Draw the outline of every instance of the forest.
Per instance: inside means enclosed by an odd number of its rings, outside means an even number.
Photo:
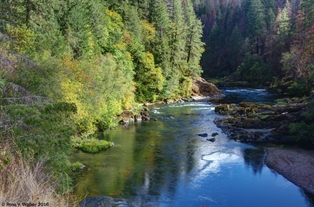
[[[235,81],[248,81],[251,86],[265,86],[271,88],[277,88],[287,93],[291,96],[299,96],[308,95],[312,88],[313,80],[313,10],[314,2],[310,0],[303,1],[299,0],[227,0],[221,1],[203,0],[194,0],[195,11],[204,24],[204,34],[203,39],[206,44],[206,50],[201,60],[201,64],[205,75],[211,77],[224,77],[228,80]]]
[[[126,0],[55,0],[51,1],[37,0],[2,0],[0,4],[0,73],[1,139],[0,169],[10,169],[10,163],[19,163],[11,156],[18,154],[22,160],[28,160],[27,165],[31,166],[42,161],[44,172],[54,172],[49,176],[58,192],[65,192],[71,187],[71,180],[67,173],[78,165],[70,164],[69,157],[72,147],[82,144],[88,148],[96,143],[101,148],[108,147],[110,143],[92,138],[95,133],[109,129],[117,124],[117,116],[124,110],[140,110],[139,103],[171,99],[190,96],[192,84],[192,77],[200,76],[202,71],[199,63],[203,51],[202,32],[202,24],[193,10],[193,3],[189,0],[154,0],[150,1],[134,0],[130,1]],[[1,186],[1,192],[7,192],[7,186]],[[4,179],[2,183],[10,182]],[[4,170],[0,173],[9,172]]]
[[[50,178],[57,192],[62,193],[71,188],[71,180],[68,173],[76,166],[69,162],[70,151],[77,145],[77,140],[89,142],[85,145],[94,145],[93,134],[109,129],[117,124],[117,116],[125,110],[141,110],[140,103],[187,97],[191,96],[192,78],[201,76],[232,81],[247,81],[252,86],[263,86],[286,92],[291,96],[299,96],[308,95],[313,86],[313,40],[314,0],[192,0],[55,0],[51,1],[37,0],[1,0],[0,5],[0,151],[0,174],[12,164],[27,161],[26,165],[33,166],[40,162],[44,172],[52,172]],[[0,185],[0,191],[5,192],[7,187]],[[111,144],[104,142],[105,147]]]

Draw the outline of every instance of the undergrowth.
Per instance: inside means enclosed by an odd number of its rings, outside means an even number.
[[[105,140],[100,140],[96,138],[92,137],[93,138],[84,138],[78,137],[76,138],[72,138],[72,147],[76,148],[83,151],[83,152],[92,153],[97,153],[110,147],[112,143]]]
[[[57,193],[56,190],[58,183],[55,182],[52,174],[45,171],[45,167],[46,163],[43,161],[38,161],[31,164],[21,157],[20,153],[13,153],[9,152],[10,147],[6,146],[1,148],[0,159],[0,202],[5,205],[9,204],[22,205],[26,203],[29,204],[36,204],[37,207],[40,203],[47,206],[76,206],[77,204],[73,195],[71,195],[70,191],[63,192],[62,194]]]

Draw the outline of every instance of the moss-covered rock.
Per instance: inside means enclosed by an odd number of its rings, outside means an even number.
[[[227,117],[213,121],[232,139],[244,142],[291,142],[291,140],[288,136],[291,130],[289,128],[290,124],[294,122],[300,122],[302,119],[302,112],[308,105],[302,101],[301,103],[299,98],[294,102],[290,99],[286,100],[287,104],[281,105],[276,104],[271,106],[272,105],[259,104],[252,102],[242,102],[237,106],[234,104],[220,104],[215,107],[215,113],[223,115],[229,115]]]

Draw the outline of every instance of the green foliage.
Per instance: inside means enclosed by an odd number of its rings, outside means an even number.
[[[72,146],[84,152],[91,153],[97,153],[106,149],[110,147],[112,143],[105,140],[100,140],[96,138],[83,138],[79,137],[77,138],[71,138]]]
[[[287,105],[287,101],[286,103],[285,101],[281,99],[277,99],[276,101],[275,99],[275,103],[279,105]]]
[[[263,35],[266,31],[266,26],[265,22],[264,9],[265,9],[263,4],[262,4],[261,0],[249,0],[251,1],[247,1],[247,5],[246,18],[248,24],[247,29],[247,33],[252,39],[252,40],[259,36]]]
[[[135,100],[143,102],[190,95],[191,77],[201,75],[199,61],[204,43],[201,41],[202,27],[201,22],[196,17],[190,0],[183,2],[178,0],[138,1],[84,0],[80,1],[68,0],[43,1],[5,0],[0,2],[1,21],[0,56],[0,83],[2,114],[9,126],[3,131],[2,137],[9,140],[14,140],[16,146],[23,156],[30,160],[44,160],[48,170],[54,173],[56,180],[61,178],[60,183],[67,183],[67,173],[71,166],[68,157],[72,146],[70,136],[81,137],[105,130],[117,124],[117,115],[124,110],[136,107]],[[82,151],[95,152],[106,148],[111,144],[103,140],[77,138],[77,144]]]
[[[261,120],[266,120],[268,116],[269,117],[268,115],[259,114],[255,115]]]
[[[22,54],[33,54],[35,51],[35,43],[36,37],[35,33],[24,25],[22,26],[14,27],[8,24],[6,29],[9,34],[14,40],[14,41],[11,47],[12,47],[12,49]]]
[[[183,75],[187,77],[192,76],[200,76],[202,72],[202,70],[200,66],[200,60],[203,53],[205,44],[202,41],[203,34],[202,27],[203,27],[202,22],[198,19],[197,18],[194,11],[192,2],[190,0],[186,1],[183,8],[184,16],[186,23],[186,41],[185,45],[186,61],[189,64],[185,67],[186,69],[183,73]]]
[[[237,81],[240,79],[248,82],[254,86],[262,84],[266,86],[275,82],[277,86],[285,88],[285,83],[289,81],[299,82],[301,79],[305,78],[309,89],[313,81],[313,51],[311,47],[313,44],[313,23],[314,5],[312,0],[300,1],[284,1],[280,2],[275,0],[245,0],[241,1],[217,1],[205,6],[205,2],[194,1],[194,5],[204,25],[204,39],[206,43],[206,49],[201,62],[205,74],[211,77],[222,76],[229,76],[228,80]],[[254,58],[257,62],[247,63]],[[240,76],[236,76],[240,71],[238,70],[243,70]]]
[[[2,139],[14,140],[13,144],[16,148],[22,155],[25,158],[30,162],[37,162],[45,159],[46,170],[52,172],[53,179],[60,180],[60,183],[67,183],[64,176],[68,171],[69,162],[68,157],[70,154],[71,145],[70,144],[70,137],[74,135],[73,127],[67,115],[63,112],[49,111],[45,110],[45,106],[40,107],[12,104],[11,105],[3,106],[0,114],[11,122],[6,122],[6,127],[9,131],[2,131],[1,134]],[[46,107],[52,107],[50,105]],[[60,184],[61,187],[64,184]]]
[[[296,140],[302,143],[309,143],[314,144],[314,111],[313,109],[314,105],[314,101],[312,100],[309,102],[308,109],[302,113],[302,117],[303,119],[302,121],[298,123],[294,123],[290,124],[290,133],[293,134]]]
[[[141,101],[153,101],[153,102],[157,100],[158,96],[163,88],[164,76],[163,78],[161,68],[155,66],[154,61],[153,55],[150,53],[144,53],[139,61],[137,73],[135,77],[137,89],[136,91],[138,100]]]
[[[50,113],[48,114],[52,113],[65,112],[63,113],[68,112],[75,113],[77,112],[77,108],[75,104],[72,103],[60,102],[59,103],[48,105],[44,108],[44,113]]]
[[[237,73],[241,80],[251,80],[255,85],[262,84],[268,77],[269,79],[269,73],[268,75],[265,71],[266,65],[261,56],[260,56],[256,54],[246,53],[245,57],[242,63],[238,68],[237,71]]]
[[[85,167],[82,163],[78,162],[74,162],[76,163],[72,163],[70,167],[72,171],[76,171]]]
[[[296,123],[290,124],[290,133],[294,134],[298,134],[294,136],[296,141],[303,143],[309,143],[314,144],[314,138],[313,140],[314,133],[314,129],[313,131],[314,125],[314,124],[308,124],[303,121],[300,123]]]
[[[193,83],[191,79],[186,77],[183,77],[180,81],[181,88],[180,93],[181,96],[185,97],[189,97],[191,96],[192,86]]]
[[[288,91],[289,96],[296,97],[300,97],[308,95],[311,89],[308,84],[308,83],[301,79],[301,80],[296,81],[298,82],[293,82],[288,88],[287,93]]]
[[[2,169],[6,167],[4,166],[6,166],[10,163],[10,159],[5,153],[1,152],[0,153],[0,173]]]

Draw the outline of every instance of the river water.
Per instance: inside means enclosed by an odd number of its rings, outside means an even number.
[[[219,116],[214,113],[215,104],[205,101],[167,105],[153,106],[150,110],[150,115],[158,120],[131,124],[126,127],[120,126],[113,130],[107,131],[101,138],[115,142],[115,147],[98,154],[88,154],[80,152],[73,153],[73,161],[80,161],[88,167],[80,172],[76,179],[78,183],[74,190],[79,197],[92,196],[109,196],[113,198],[113,206],[120,206],[183,207],[188,206],[199,207],[203,206],[210,207],[251,207],[255,206],[290,207],[314,206],[307,195],[299,188],[280,175],[268,168],[264,163],[265,149],[229,140],[212,121]],[[270,102],[274,99],[272,94],[262,90],[225,89],[224,93],[228,96],[222,102],[237,102],[243,100],[247,101]],[[207,141],[213,133],[218,133],[215,142]],[[197,136],[207,132],[208,137]]]

